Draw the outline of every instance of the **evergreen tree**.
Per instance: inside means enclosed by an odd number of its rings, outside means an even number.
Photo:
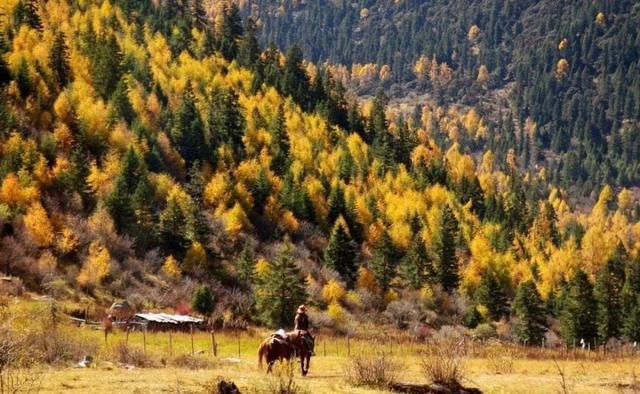
[[[238,276],[238,280],[242,283],[248,285],[253,283],[254,275],[254,259],[250,243],[246,241],[242,250],[236,261],[236,265]]]
[[[90,56],[91,64],[91,75],[93,80],[93,84],[97,91],[103,99],[107,99],[113,94],[122,75],[123,69],[122,65],[123,61],[122,53],[114,35],[111,34],[106,37],[102,37],[98,38]]]
[[[529,280],[521,284],[517,289],[512,308],[514,317],[517,319],[514,329],[516,337],[521,341],[532,346],[541,343],[543,337],[547,327],[546,323],[544,307],[541,298],[533,281]]]
[[[209,30],[208,23],[208,19],[206,11],[204,8],[203,1],[201,0],[190,0],[191,25],[196,28],[202,32]]]
[[[193,294],[192,299],[192,309],[205,316],[209,316],[213,311],[214,306],[214,302],[213,297],[210,290],[208,286],[204,285],[196,289]]]
[[[388,100],[382,91],[379,91],[374,99],[370,120],[368,138],[373,140],[366,141],[372,143],[372,148],[374,152],[383,165],[383,171],[393,168],[395,161],[396,154],[394,149],[395,145],[394,138],[388,129],[388,122],[386,116],[386,105]]]
[[[405,283],[415,289],[418,289],[425,285],[428,281],[434,279],[434,275],[432,263],[428,255],[425,245],[424,240],[419,232],[414,232],[414,235],[411,246],[405,257],[402,259],[400,267],[400,273]]]
[[[284,96],[291,96],[296,103],[306,110],[310,110],[310,99],[309,92],[311,92],[310,82],[303,65],[303,54],[301,49],[296,45],[292,45],[287,52],[284,67],[280,81],[280,89]]]
[[[214,155],[217,149],[222,145],[226,144],[232,149],[237,160],[241,159],[243,155],[243,146],[242,139],[245,129],[245,121],[238,102],[238,94],[232,89],[215,89],[209,102],[208,115],[208,133],[207,137],[210,148]],[[217,158],[213,157],[214,164]]]
[[[332,231],[324,256],[324,261],[325,265],[333,269],[350,285],[354,283],[357,271],[356,261],[357,253],[357,248],[344,224],[339,220],[337,220]]]
[[[481,278],[479,286],[475,293],[475,300],[487,308],[490,318],[494,321],[500,320],[504,316],[508,314],[507,296],[506,295],[502,284],[492,268],[487,268]]]
[[[19,64],[15,79],[20,92],[21,98],[25,99],[33,93],[33,88],[31,79],[29,71],[29,66],[26,60],[22,58]]]
[[[121,79],[118,83],[115,90],[110,99],[110,110],[109,117],[112,122],[116,121],[123,118],[128,124],[132,123],[136,115],[128,97],[128,93],[127,84],[125,79]]]
[[[458,222],[450,208],[447,204],[443,209],[440,221],[440,235],[436,247],[436,254],[438,261],[438,274],[440,282],[446,292],[456,289],[459,281],[458,264],[456,254],[456,241],[458,237]]]
[[[255,292],[257,312],[259,320],[270,327],[290,327],[298,305],[305,302],[307,296],[302,276],[291,255],[291,245],[287,242],[282,248],[275,260],[270,262],[267,270],[256,278],[256,284],[257,288]]]
[[[626,338],[632,341],[640,341],[640,263],[637,258],[628,262],[626,270],[625,281],[622,290],[622,332]]]
[[[32,28],[41,32],[43,31],[43,27],[40,15],[38,1],[36,0],[26,0],[23,8],[24,12],[22,22],[27,24]]]
[[[622,301],[622,290],[624,283],[624,268],[627,256],[623,246],[619,245],[618,250],[599,271],[597,277],[594,291],[597,304],[597,320],[598,336],[601,341],[605,341],[610,338],[619,338],[621,332],[622,312],[623,308]]]
[[[217,48],[225,58],[230,61],[236,58],[238,54],[238,41],[243,33],[242,21],[237,4],[233,3],[229,6],[225,5],[223,8],[221,23],[217,28]]]
[[[240,40],[238,51],[238,64],[243,67],[256,71],[259,63],[261,50],[256,36],[256,28],[255,21],[251,18],[246,18],[244,25],[243,34]]]
[[[204,156],[205,143],[204,134],[204,128],[199,114],[195,105],[195,97],[190,84],[187,84],[181,103],[174,117],[170,135],[172,140],[176,145],[178,150],[186,162],[188,167],[191,167],[194,162]]]
[[[597,335],[596,318],[597,312],[597,305],[593,295],[593,287],[587,276],[582,270],[578,270],[570,282],[564,306],[560,316],[562,336],[566,343],[579,343],[582,339],[587,343],[593,342]]]
[[[385,292],[389,287],[390,283],[394,276],[396,267],[396,252],[388,233],[385,229],[376,244],[372,261],[371,262],[371,268],[380,287]]]
[[[272,159],[271,166],[275,173],[279,175],[285,174],[288,169],[291,158],[290,157],[290,144],[288,134],[286,128],[286,122],[283,105],[279,105],[278,112],[271,125],[270,129],[272,136]]]
[[[121,231],[131,230],[135,224],[130,220],[134,217],[134,208],[132,198],[135,194],[139,183],[146,181],[146,170],[142,161],[132,147],[130,147],[124,157],[111,194],[107,197],[106,205],[113,219],[117,229]],[[144,205],[151,203],[149,193],[146,187],[151,185],[145,185],[139,192],[137,204],[141,204],[137,207],[142,209]]]
[[[334,187],[332,187],[329,195],[327,203],[328,203],[327,223],[334,223],[340,215],[345,216],[346,210],[346,205],[343,188],[341,187],[340,183],[336,183]]]
[[[69,64],[69,50],[66,43],[66,37],[62,31],[58,31],[54,39],[51,49],[50,48],[49,60],[53,75],[54,80],[60,88],[64,88],[71,81],[71,70]]]

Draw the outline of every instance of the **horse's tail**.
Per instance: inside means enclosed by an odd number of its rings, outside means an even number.
[[[266,358],[266,353],[268,346],[267,347],[268,341],[266,340],[261,343],[259,348],[258,351],[258,364],[261,369],[262,367],[262,359],[265,358]]]

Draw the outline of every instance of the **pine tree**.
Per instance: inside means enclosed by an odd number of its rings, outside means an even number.
[[[382,91],[379,91],[374,99],[370,120],[368,136],[368,140],[372,145],[372,149],[382,164],[383,172],[393,168],[395,161],[396,154],[394,149],[395,143],[394,138],[388,129],[388,122],[386,116],[386,105],[388,100]]]
[[[208,286],[204,285],[196,289],[192,297],[192,309],[196,311],[202,315],[206,316],[210,315],[213,311],[214,306],[214,302],[213,297],[210,290]]]
[[[238,64],[243,67],[256,71],[259,61],[261,51],[256,35],[256,28],[255,21],[251,18],[246,18],[244,25],[243,34],[240,40],[238,51]]]
[[[447,204],[443,209],[440,221],[440,235],[436,247],[436,254],[438,261],[438,272],[439,280],[445,291],[450,291],[456,289],[459,281],[458,264],[456,254],[456,241],[458,237],[458,222],[450,208]]]
[[[405,283],[415,289],[418,289],[425,285],[434,275],[432,263],[428,255],[425,245],[424,240],[419,232],[414,232],[414,235],[411,246],[405,257],[402,260],[400,267],[400,273]]]
[[[512,308],[514,317],[517,319],[514,329],[516,337],[521,341],[531,346],[536,345],[541,342],[547,327],[544,308],[541,298],[533,281],[529,280],[521,284],[517,289]]]
[[[221,25],[217,27],[216,38],[217,44],[217,48],[225,58],[230,61],[236,58],[238,53],[238,39],[242,36],[243,32],[242,22],[238,6],[234,2],[228,7],[224,5]]]
[[[183,96],[182,101],[173,119],[173,126],[170,133],[172,141],[176,144],[178,150],[186,162],[188,167],[191,167],[193,163],[203,157],[205,147],[204,128],[200,116],[195,105],[195,97],[190,84],[188,84]]]
[[[303,54],[301,49],[296,45],[292,45],[287,52],[284,67],[280,81],[280,90],[284,96],[291,96],[296,103],[306,110],[310,110],[310,96],[311,88],[309,80],[303,65]]]
[[[256,308],[258,312],[258,318],[265,324],[271,327],[290,327],[297,307],[300,303],[304,303],[307,297],[304,284],[304,280],[299,269],[291,256],[291,245],[287,242],[281,249],[275,260],[269,263],[267,270],[256,278]]]
[[[583,340],[587,343],[593,342],[597,335],[596,318],[597,312],[597,305],[593,295],[593,287],[587,276],[582,270],[578,270],[570,282],[564,306],[560,316],[561,326],[561,331],[563,338],[567,344],[577,343]]]
[[[66,43],[66,37],[62,31],[58,31],[55,37],[50,51],[49,58],[54,80],[60,88],[64,89],[71,79],[71,70],[69,64],[69,50]]]
[[[328,203],[327,223],[334,223],[340,215],[344,215],[346,212],[346,204],[343,189],[339,183],[336,183],[331,189],[328,199],[327,203]]]
[[[357,269],[356,263],[357,251],[356,246],[347,230],[341,220],[337,220],[335,224],[326,249],[325,248],[324,261],[325,265],[333,269],[339,273],[342,279],[346,281],[348,285],[352,285],[356,279]]]
[[[624,268],[627,257],[623,247],[620,244],[617,251],[598,272],[594,292],[597,304],[597,320],[598,336],[601,341],[605,341],[611,338],[619,338],[621,332],[622,312],[623,308],[622,301],[622,291],[624,283]]]
[[[627,339],[634,341],[640,341],[640,263],[637,258],[628,262],[626,270],[625,281],[621,292],[622,304],[622,332]]]
[[[372,261],[371,262],[371,268],[380,287],[385,293],[389,287],[390,283],[394,276],[396,267],[396,252],[388,232],[385,230],[376,244]]]
[[[242,250],[236,261],[236,265],[238,276],[238,280],[245,285],[249,285],[253,283],[254,277],[254,259],[250,243],[246,241]]]
[[[39,13],[39,6],[37,0],[26,0],[24,7],[24,18],[23,22],[30,26],[32,28],[41,32],[43,31],[43,27],[41,19]]]
[[[487,268],[481,278],[479,286],[475,293],[475,300],[487,308],[490,318],[494,321],[500,320],[504,316],[508,314],[507,296],[506,295],[502,284],[492,268]]]
[[[282,176],[287,171],[291,160],[290,155],[290,144],[288,134],[286,128],[286,122],[283,105],[279,105],[278,112],[271,125],[270,129],[272,136],[272,144],[271,148],[272,152],[272,159],[271,166],[275,173]]]
[[[232,149],[237,160],[241,159],[243,155],[243,146],[242,139],[245,129],[245,121],[238,102],[238,94],[232,89],[217,89],[213,91],[208,110],[208,133],[207,137],[210,148],[214,155],[217,148],[224,144],[228,145]],[[217,158],[213,157],[214,164]]]
[[[190,0],[191,25],[196,28],[202,32],[208,30],[208,19],[207,14],[204,8],[203,1],[201,0]]]
[[[120,171],[114,185],[112,193],[108,197],[106,201],[106,205],[113,219],[117,229],[121,231],[131,230],[133,225],[130,218],[134,217],[134,210],[132,200],[132,196],[135,194],[138,184],[143,177],[146,178],[146,172],[144,166],[134,149],[130,147],[124,157],[121,164]]]
[[[33,88],[31,79],[29,71],[29,66],[26,60],[22,58],[19,64],[15,79],[20,92],[21,98],[25,99],[33,93]]]
[[[124,119],[128,124],[132,123],[136,115],[130,102],[128,96],[127,84],[125,79],[121,79],[118,83],[114,92],[111,96],[110,103],[110,110],[109,117],[113,123],[114,122],[120,119]]]
[[[93,53],[90,57],[91,63],[91,74],[94,86],[102,98],[106,100],[113,94],[122,75],[123,69],[122,65],[123,61],[122,53],[118,43],[114,35],[111,34],[106,37],[102,37],[98,38],[94,48],[91,49]]]

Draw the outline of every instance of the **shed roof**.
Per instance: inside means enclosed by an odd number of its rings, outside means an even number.
[[[134,316],[139,319],[153,322],[173,324],[192,323],[198,324],[203,322],[203,319],[190,316],[161,313],[138,313]]]

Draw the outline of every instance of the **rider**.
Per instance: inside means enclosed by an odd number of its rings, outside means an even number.
[[[306,313],[307,309],[305,305],[303,304],[298,307],[294,321],[294,330],[299,332],[302,337],[305,344],[308,348],[312,348],[313,345],[311,343],[312,339],[310,333],[309,334],[310,324],[309,318]]]
[[[306,313],[306,306],[303,304],[298,307],[296,315],[294,321],[294,329],[296,330],[305,331],[309,331],[309,325],[310,327],[309,319]]]

